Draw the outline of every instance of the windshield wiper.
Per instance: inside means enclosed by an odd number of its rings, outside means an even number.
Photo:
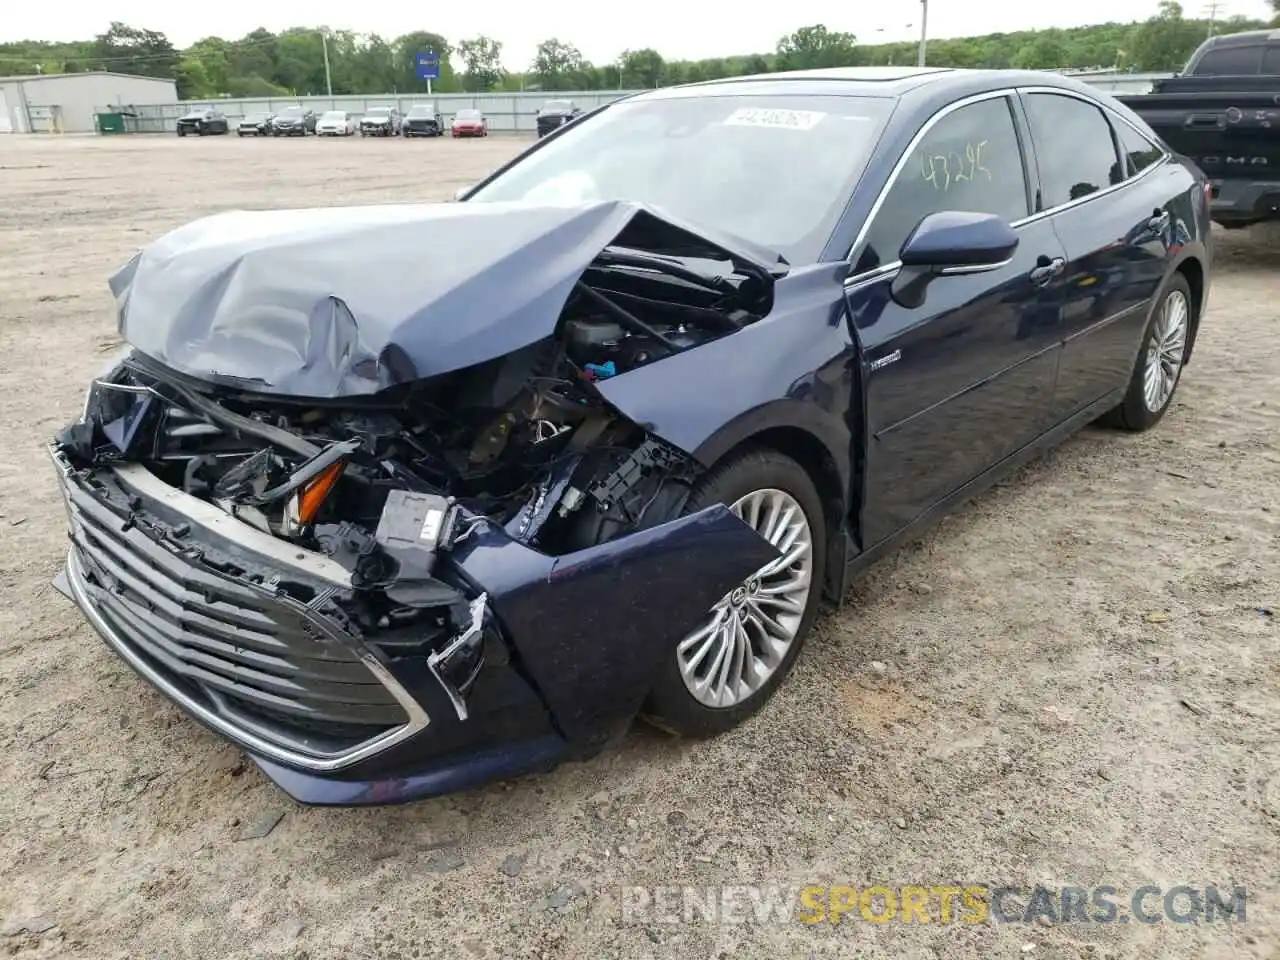
[[[736,287],[721,276],[709,275],[693,269],[676,257],[625,248],[609,246],[595,258],[595,262],[604,265],[630,266],[657,270],[714,293],[732,294],[737,292]]]

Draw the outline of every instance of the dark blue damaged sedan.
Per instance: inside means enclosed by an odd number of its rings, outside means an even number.
[[[373,804],[411,800],[593,754],[641,715],[677,734],[702,738],[728,730],[760,709],[790,672],[822,601],[838,603],[850,575],[1049,445],[1096,419],[1129,432],[1153,428],[1167,412],[1203,317],[1211,263],[1207,180],[1121,104],[1070,79],[1039,73],[853,69],[748,77],[651,92],[612,103],[550,134],[452,203],[220,214],[178,229],[149,245],[110,280],[127,351],[90,384],[82,413],[49,447],[69,515],[70,550],[59,584],[113,651],[196,720],[239,746],[282,788],[304,804]]]

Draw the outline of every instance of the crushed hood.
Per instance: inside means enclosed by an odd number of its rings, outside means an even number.
[[[592,260],[638,217],[640,228],[687,232],[637,203],[610,201],[572,205],[541,206],[522,203],[465,203],[223,213],[175,229],[144,249],[111,279],[122,337],[136,349],[173,369],[204,380],[268,393],[317,398],[370,394],[395,384],[442,374],[507,354],[551,335],[573,287]],[[716,245],[767,270],[777,269],[776,259],[720,241]]]

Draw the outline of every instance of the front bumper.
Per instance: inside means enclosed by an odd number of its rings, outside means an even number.
[[[569,122],[572,118],[560,116],[549,116],[545,117],[538,117],[536,121],[536,131],[539,138],[543,137],[553,132]]]
[[[374,136],[390,136],[393,132],[392,127],[387,124],[364,124],[362,123],[360,127],[362,134]]]
[[[464,690],[450,683],[428,650],[380,647],[378,634],[363,634],[341,611],[354,594],[347,571],[327,556],[300,550],[158,481],[137,465],[76,471],[56,448],[52,453],[70,519],[71,551],[59,584],[111,649],[192,717],[242,748],[279,787],[302,803],[352,805],[405,802],[592,754],[625,729],[645,698],[656,670],[673,645],[727,589],[778,555],[773,547],[721,506],[557,559],[520,544],[495,525],[477,518],[469,536],[439,557],[440,574],[472,597],[472,640],[482,645],[481,666]],[[462,636],[442,644],[452,650]]]

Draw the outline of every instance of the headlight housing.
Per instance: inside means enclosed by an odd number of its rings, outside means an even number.
[[[82,411],[79,421],[83,423],[87,420],[91,406],[98,392],[99,384],[103,382],[111,383],[116,382],[123,367],[125,360],[135,351],[131,345],[124,344],[107,362],[98,372],[91,381],[86,391],[83,403]]]

